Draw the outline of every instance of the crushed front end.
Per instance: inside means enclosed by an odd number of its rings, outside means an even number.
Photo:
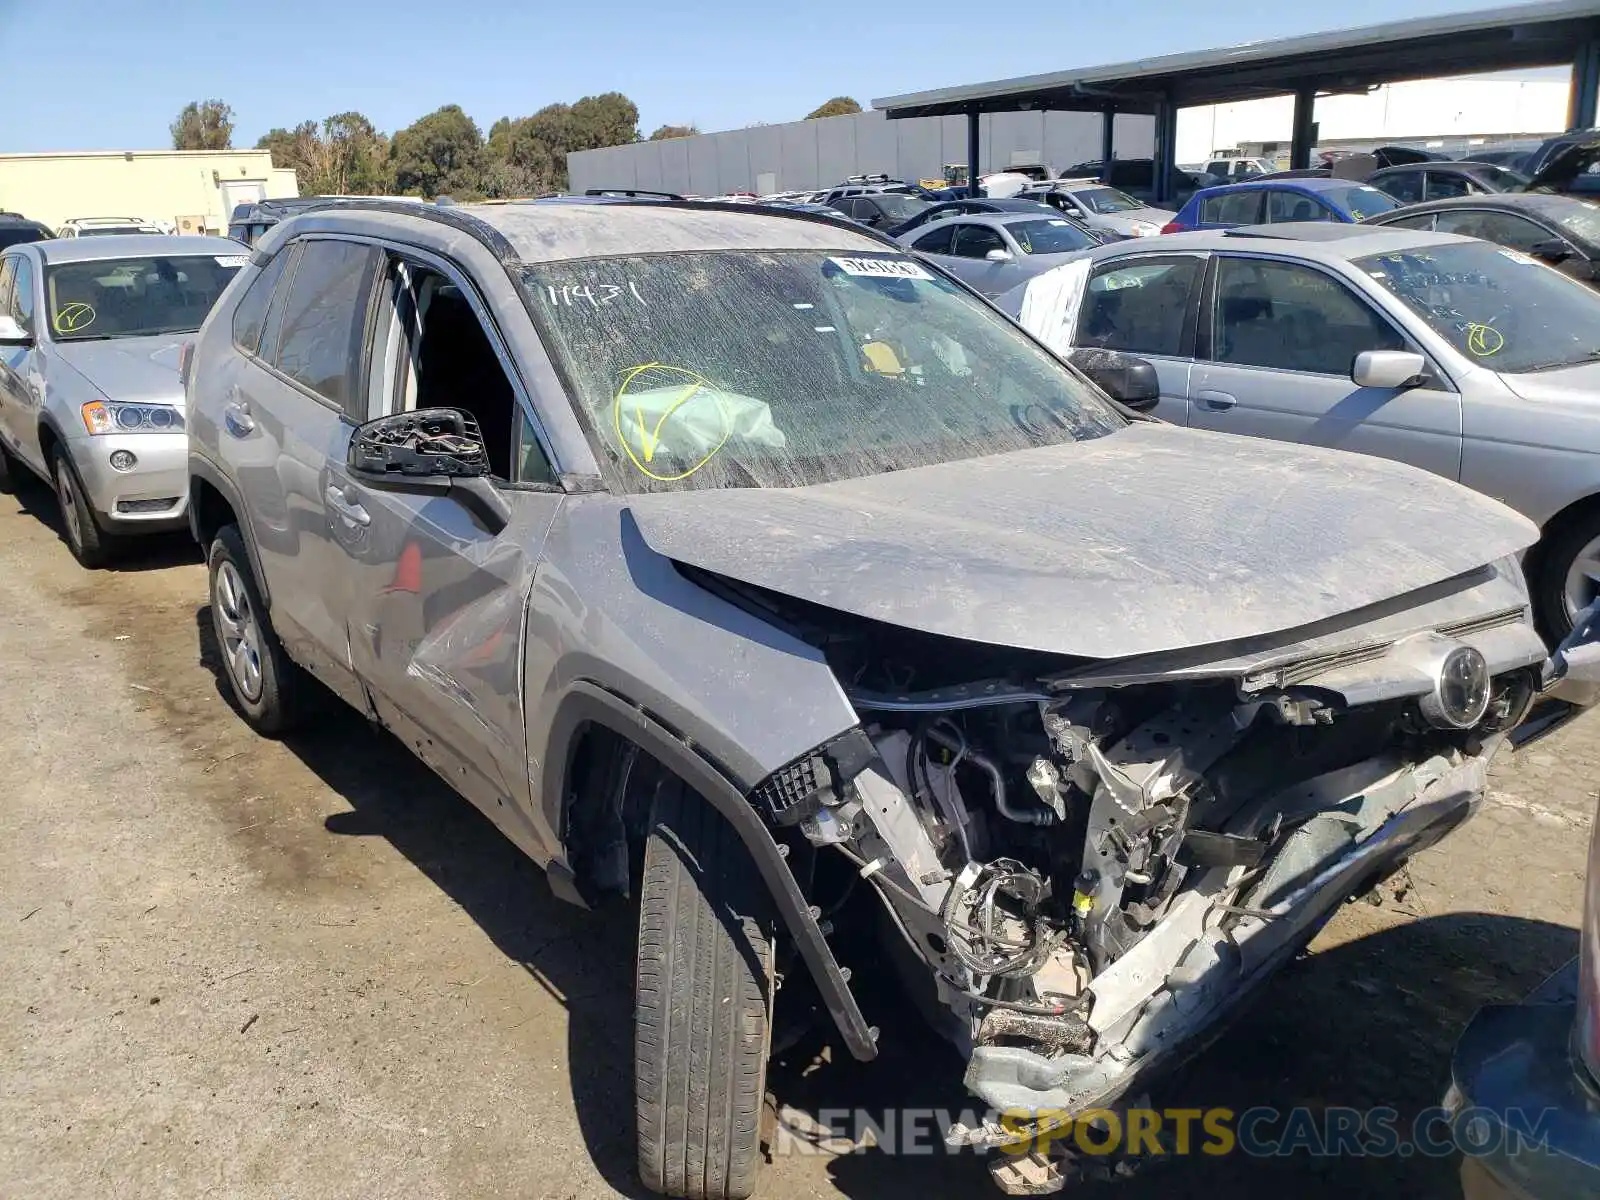
[[[998,1118],[950,1130],[951,1142],[991,1148],[1027,1141],[1050,1124],[1109,1104],[1205,1043],[1206,1032],[1309,940],[1342,901],[1371,887],[1469,816],[1482,799],[1490,756],[1539,695],[1546,651],[1533,630],[1515,563],[1504,563],[1479,587],[1267,648],[1234,646],[1070,667],[1024,680],[1017,672],[953,682],[971,654],[946,644],[920,665],[884,630],[831,629],[823,643],[862,719],[859,731],[830,751],[833,786],[797,786],[772,816],[848,858],[884,903],[893,956],[936,1025],[967,1054],[966,1085]]]

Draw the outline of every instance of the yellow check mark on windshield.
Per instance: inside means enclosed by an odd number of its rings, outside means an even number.
[[[640,446],[646,465],[652,461],[660,440],[661,430],[668,419],[705,385],[698,381],[687,386],[683,395],[672,402],[663,412],[656,422],[653,430],[647,430],[646,421],[641,406],[636,405],[635,414],[639,430]]]

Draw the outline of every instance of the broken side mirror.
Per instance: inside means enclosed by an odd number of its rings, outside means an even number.
[[[1555,265],[1563,262],[1574,255],[1574,249],[1560,238],[1552,238],[1538,243],[1530,248],[1528,252],[1532,257],[1548,264]]]
[[[352,480],[379,490],[449,496],[475,514],[494,535],[509,523],[510,511],[503,496],[490,480],[491,468],[479,426],[471,414],[459,409],[431,408],[380,417],[359,426],[351,436],[346,465]]]
[[[1069,361],[1109,396],[1134,411],[1147,412],[1154,410],[1159,402],[1161,391],[1159,376],[1154,365],[1148,361],[1097,348],[1081,348],[1071,355]]]
[[[1427,381],[1426,361],[1421,354],[1405,351],[1380,350],[1361,352],[1355,357],[1351,371],[1351,379],[1358,387],[1391,390],[1419,387]]]

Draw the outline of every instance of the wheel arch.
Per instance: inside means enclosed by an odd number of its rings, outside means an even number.
[[[536,757],[544,766],[537,802],[547,827],[564,841],[566,834],[566,795],[577,756],[596,727],[621,737],[652,757],[718,811],[749,852],[785,926],[815,980],[820,993],[853,1056],[865,1062],[876,1056],[876,1030],[869,1027],[806,899],[787,864],[784,853],[749,800],[717,765],[706,758],[692,743],[625,698],[597,684],[582,680],[571,683],[557,704],[544,754]]]
[[[272,599],[269,583],[261,563],[248,518],[247,510],[236,487],[207,460],[192,453],[189,460],[189,492],[188,517],[191,534],[204,551],[208,550],[218,531],[225,525],[231,523],[238,526],[261,597],[270,612]]]

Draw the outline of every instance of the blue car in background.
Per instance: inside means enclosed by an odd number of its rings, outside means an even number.
[[[1330,178],[1280,178],[1256,180],[1198,190],[1162,232],[1167,233],[1220,229],[1259,224],[1317,221],[1358,223],[1399,207],[1396,201],[1382,191],[1355,181]]]

